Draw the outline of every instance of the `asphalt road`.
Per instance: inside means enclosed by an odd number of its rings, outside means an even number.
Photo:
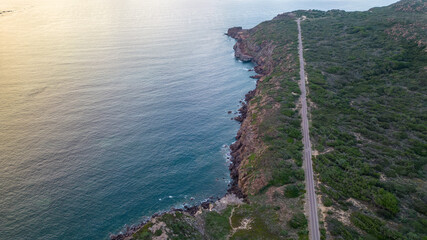
[[[312,163],[311,145],[309,135],[309,127],[307,113],[306,89],[305,80],[304,60],[303,55],[302,35],[301,32],[300,19],[297,20],[298,28],[298,39],[299,43],[298,48],[299,53],[300,71],[300,82],[301,98],[300,96],[302,107],[301,113],[302,121],[302,126],[303,138],[304,150],[303,155],[304,161],[305,175],[308,210],[310,238],[312,240],[320,240],[320,236],[318,216],[317,203],[316,196],[314,188],[314,181]]]

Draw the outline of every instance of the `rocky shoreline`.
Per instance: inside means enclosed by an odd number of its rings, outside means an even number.
[[[238,110],[239,115],[233,118],[242,124],[236,136],[236,142],[230,145],[231,163],[229,167],[231,180],[225,196],[221,198],[211,198],[197,205],[191,207],[185,206],[181,209],[174,208],[168,211],[156,213],[139,224],[125,227],[123,231],[117,234],[110,234],[110,240],[128,240],[132,239],[132,235],[142,228],[148,223],[161,216],[168,213],[184,212],[194,216],[201,210],[205,210],[212,209],[213,205],[222,205],[227,204],[227,198],[232,198],[236,197],[242,201],[247,202],[247,195],[241,188],[240,178],[241,176],[239,168],[244,158],[244,156],[250,154],[244,150],[254,148],[248,144],[243,135],[252,130],[248,129],[248,124],[245,124],[248,114],[250,101],[257,93],[257,87],[246,94],[241,106]],[[245,39],[248,34],[248,30],[243,29],[240,27],[234,27],[229,29],[225,35],[236,39],[236,43],[233,48],[235,52],[235,57],[243,62],[252,62],[256,65],[253,70],[258,74],[250,77],[260,80],[268,72],[261,55],[255,56],[247,51],[248,47],[243,40]],[[249,49],[254,52],[259,52],[263,48],[256,46],[254,49],[253,46],[249,46]]]
[[[129,226],[125,226],[123,231],[117,234],[110,234],[110,236],[109,236],[111,240],[128,240],[132,239],[131,236],[148,223],[153,219],[154,219],[168,213],[184,212],[189,213],[189,214],[194,216],[198,211],[202,209],[206,210],[210,208],[211,204],[215,203],[217,201],[215,200],[220,200],[220,198],[216,199],[212,198],[209,198],[209,199],[197,205],[191,207],[185,206],[183,207],[185,208],[172,208],[172,209],[168,211],[158,212],[154,214],[150,217],[140,223],[136,225]]]

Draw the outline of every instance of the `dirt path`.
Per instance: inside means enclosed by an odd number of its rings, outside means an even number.
[[[236,231],[246,229],[246,230],[251,228],[250,223],[251,225],[252,219],[248,218],[244,218],[240,223],[240,226],[239,226],[235,228],[232,223],[232,219],[234,212],[235,208],[233,208],[229,217],[229,223],[232,229],[231,229],[230,233],[227,238],[228,239],[229,239],[233,236]]]
[[[304,60],[303,55],[302,35],[301,32],[300,19],[297,20],[298,28],[298,39],[299,43],[298,48],[299,53],[300,73],[300,82],[301,98],[300,96],[301,105],[302,129],[303,135],[304,153],[303,151],[304,164],[307,198],[309,223],[310,239],[313,240],[320,240],[320,236],[318,216],[317,203],[316,196],[314,188],[314,180],[312,164],[311,146],[309,134],[309,127],[307,113],[306,87],[305,80]]]

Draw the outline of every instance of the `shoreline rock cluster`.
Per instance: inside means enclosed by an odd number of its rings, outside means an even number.
[[[145,225],[154,219],[168,213],[185,212],[193,216],[199,211],[202,209],[207,210],[211,208],[212,204],[217,203],[215,202],[220,202],[222,198],[217,198],[210,197],[209,199],[199,204],[189,207],[190,206],[185,206],[182,208],[172,208],[168,211],[163,211],[155,213],[150,217],[144,220],[140,223],[135,225],[129,226],[125,226],[124,229],[120,233],[116,234],[110,234],[109,238],[111,239],[109,240],[128,240],[133,239],[130,237]],[[227,195],[223,197],[224,198],[233,193],[231,190]]]

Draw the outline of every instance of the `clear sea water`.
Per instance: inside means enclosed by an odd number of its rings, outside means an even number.
[[[255,87],[255,81],[249,78],[251,65],[236,61],[233,57],[233,40],[222,34],[231,26],[251,27],[282,12],[298,9],[328,9],[365,10],[371,7],[389,4],[394,1],[336,1],[222,0],[216,1],[198,0],[0,0],[0,9],[14,12],[0,15],[0,239],[106,239],[109,233],[117,233],[126,224],[138,223],[145,216],[188,203],[197,203],[211,196],[221,196],[226,192],[229,176],[225,145],[231,144],[239,126],[226,111],[236,111],[244,94]]]

